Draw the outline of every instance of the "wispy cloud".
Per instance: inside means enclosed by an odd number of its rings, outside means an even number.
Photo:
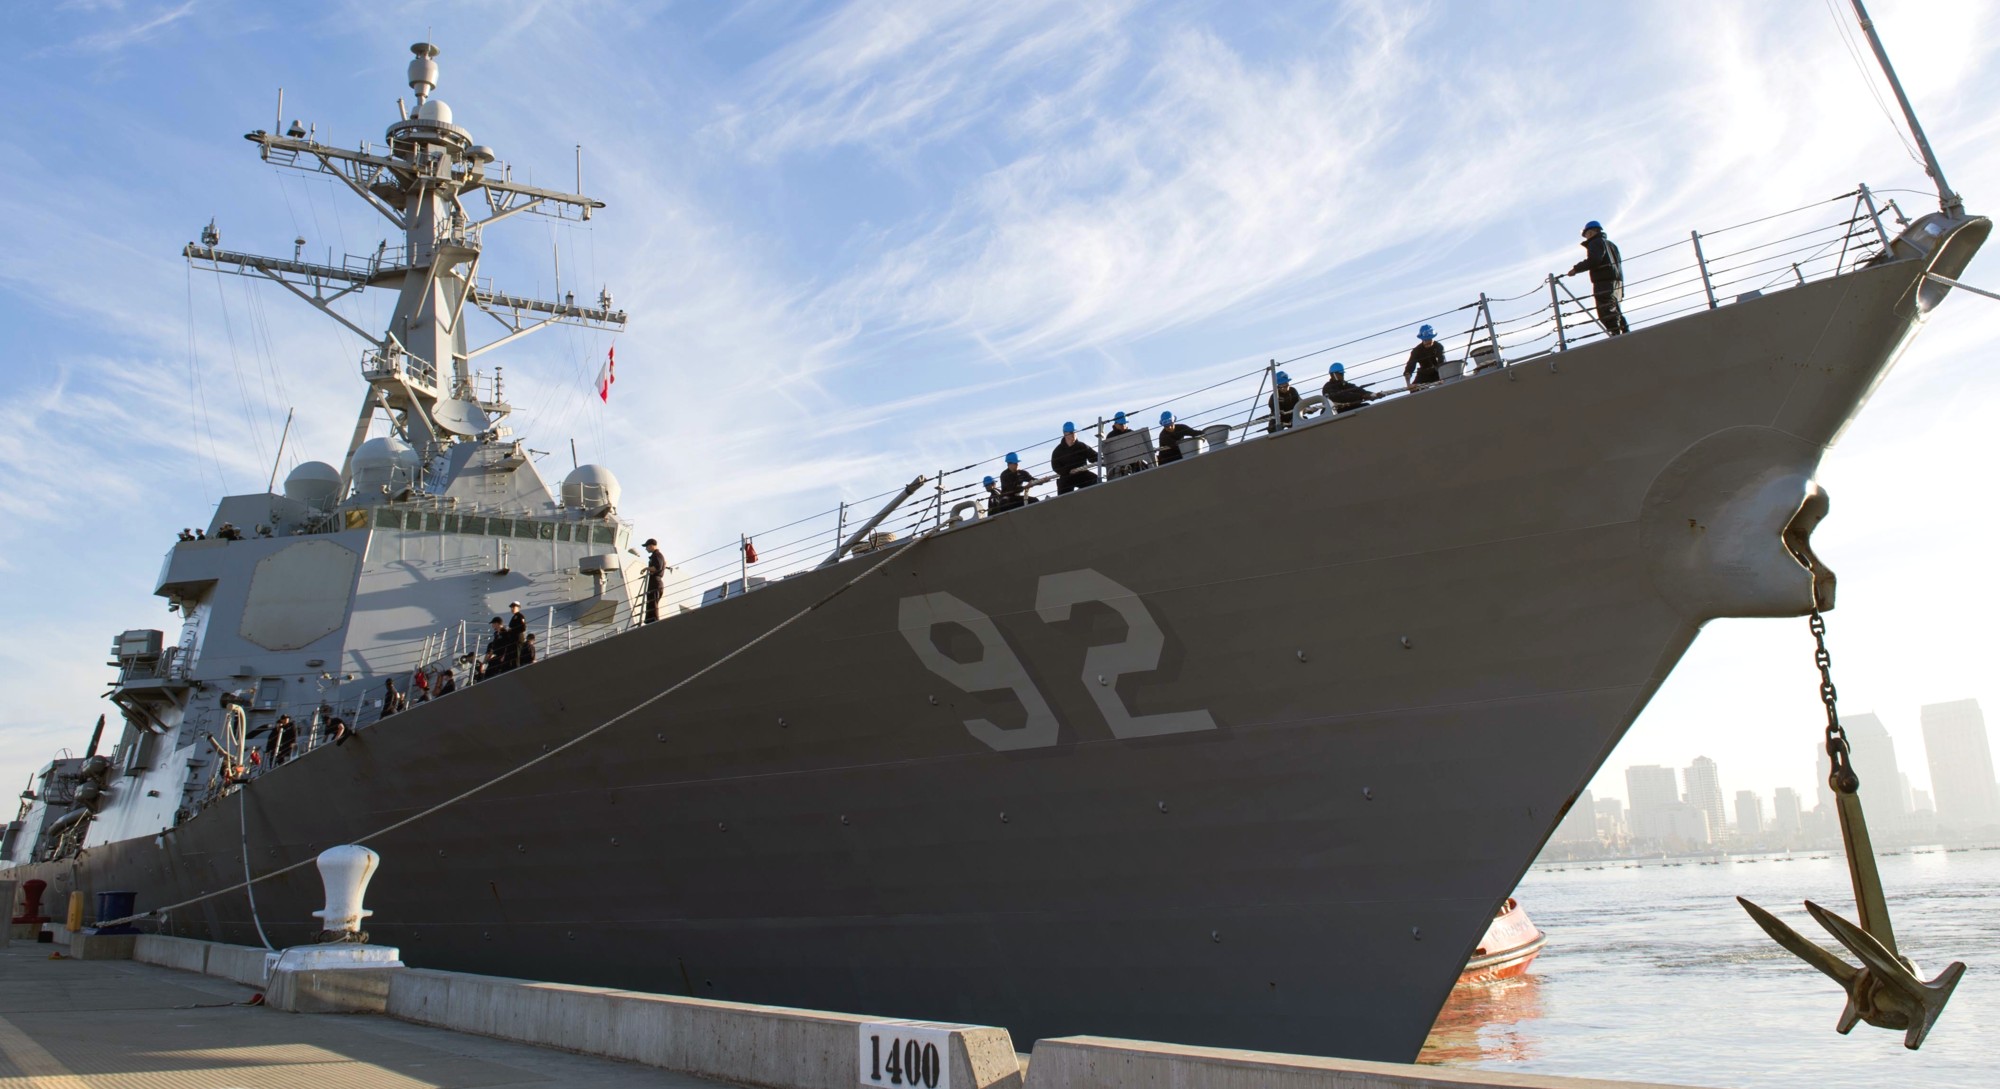
[[[1058,100],[1077,85],[1091,85],[1122,52],[1121,23],[1135,5],[1129,0],[1029,0],[1008,5],[975,0],[865,0],[841,7],[804,36],[760,62],[745,103],[728,108],[716,126],[742,149],[765,156],[853,143],[895,148],[899,154],[949,135],[1002,108],[1016,95]]]
[[[70,48],[91,53],[114,53],[148,41],[168,27],[192,14],[197,6],[195,0],[186,0],[178,6],[162,10],[137,22],[125,23],[104,26],[72,42]],[[123,10],[120,6],[83,8],[86,13],[115,12],[122,14]]]

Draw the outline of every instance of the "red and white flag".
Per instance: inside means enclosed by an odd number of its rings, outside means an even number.
[[[601,401],[608,403],[608,397],[615,380],[615,344],[607,350],[607,358],[598,375],[596,388]]]
[[[751,564],[757,563],[759,558],[753,540],[746,537],[743,540],[742,549],[745,562]]]

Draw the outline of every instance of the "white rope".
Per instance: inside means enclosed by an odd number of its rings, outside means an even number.
[[[350,842],[360,845],[394,832],[463,801],[579,745],[676,692],[756,646],[811,613],[892,560],[906,554],[931,535],[927,533],[914,538],[907,547],[893,550],[840,586],[739,647],[678,682],[558,746],[450,798]],[[245,881],[225,888],[123,918],[100,922],[100,926],[118,925],[156,916],[238,891],[315,863],[316,858],[302,860],[253,878],[249,876],[247,849],[245,851]],[[253,922],[255,915],[253,894]]]

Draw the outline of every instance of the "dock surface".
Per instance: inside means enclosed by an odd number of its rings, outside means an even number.
[[[259,991],[224,980],[127,960],[50,959],[64,947],[16,941],[0,951],[0,1085],[36,1089],[230,1089],[234,1087],[339,1089],[593,1086],[611,1089],[706,1087],[721,1083],[625,1062],[577,1055],[367,1015],[297,1015],[245,1004]]]

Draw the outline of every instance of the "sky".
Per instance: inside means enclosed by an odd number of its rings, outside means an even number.
[[[312,255],[371,252],[388,227],[331,181],[268,167],[240,137],[283,111],[334,144],[380,139],[405,86],[411,41],[441,46],[439,97],[523,179],[563,189],[582,185],[609,206],[585,225],[523,217],[489,234],[486,270],[515,293],[610,290],[631,315],[609,404],[591,396],[609,335],[558,329],[496,353],[529,443],[557,479],[569,444],[620,474],[625,515],[678,559],[949,467],[1047,441],[1060,421],[1147,403],[1488,293],[1514,296],[1574,262],[1580,222],[1600,218],[1630,254],[1872,184],[1913,216],[1936,205],[1842,3],[1140,3],[1135,0],[461,4],[329,3],[310,7],[174,0],[72,0],[12,12],[0,59],[0,268],[0,465],[0,578],[11,590],[12,637],[0,642],[0,781],[23,781],[61,747],[82,748],[108,678],[104,649],[121,629],[176,626],[149,589],[174,532],[302,459],[339,461],[361,397],[360,341],[271,286],[189,270],[179,252],[213,218],[227,248]],[[1814,545],[1841,578],[1829,636],[1843,710],[1880,714],[1916,787],[1927,787],[1918,706],[1969,697],[2000,715],[1984,564],[2000,522],[1980,484],[2000,401],[1992,344],[2000,303],[1959,293],[1940,309],[1821,467],[1834,506]],[[1804,620],[1712,623],[1607,763],[1594,789],[1623,798],[1625,766],[1715,758],[1726,790],[1811,789],[1822,719]],[[2000,188],[2000,1],[1878,0],[1871,10],[1953,184],[1977,213]],[[2000,290],[2000,260],[1982,254],[1963,279]],[[352,314],[378,328],[391,300],[362,297]]]

